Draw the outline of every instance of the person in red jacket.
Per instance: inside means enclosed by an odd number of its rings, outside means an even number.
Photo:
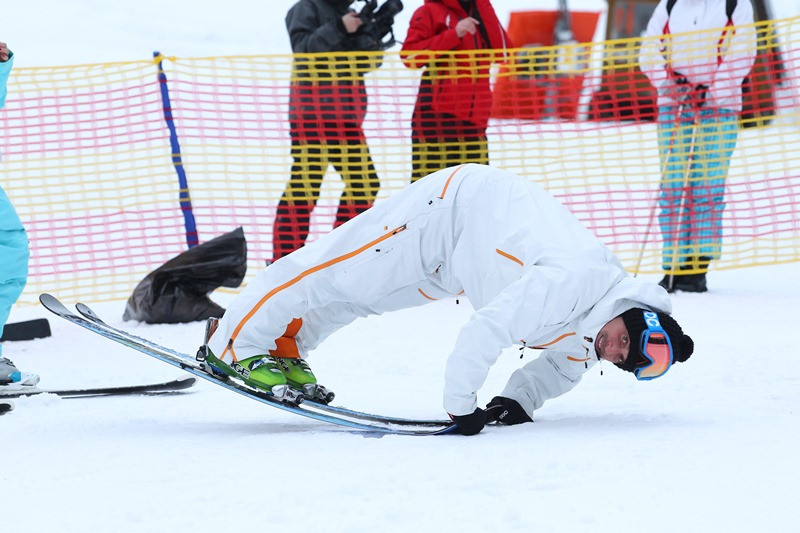
[[[413,15],[401,54],[404,64],[410,68],[424,68],[412,121],[412,182],[439,169],[461,163],[489,164],[486,130],[492,102],[489,73],[491,63],[505,58],[505,49],[512,47],[509,37],[499,21],[489,0],[427,0]],[[500,51],[482,53],[475,50],[495,50]],[[464,54],[452,53],[465,50]],[[426,53],[430,51],[445,53]]]

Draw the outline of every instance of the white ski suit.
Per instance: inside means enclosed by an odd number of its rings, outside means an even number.
[[[209,344],[213,353],[228,362],[275,351],[279,336],[285,344],[288,325],[302,318],[302,327],[288,335],[297,355],[304,357],[330,334],[359,317],[420,305],[464,292],[476,310],[461,331],[445,368],[444,410],[453,415],[471,414],[477,407],[476,394],[502,349],[517,344],[547,348],[541,356],[513,374],[502,395],[517,400],[529,415],[545,401],[573,388],[586,370],[598,362],[593,339],[606,323],[633,306],[671,312],[669,297],[660,286],[629,277],[615,256],[552,196],[538,186],[508,172],[482,165],[468,164],[435,172],[402,190],[328,234],[272,264],[259,274],[229,306]]]

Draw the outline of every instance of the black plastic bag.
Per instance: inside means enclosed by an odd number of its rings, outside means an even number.
[[[225,310],[209,298],[208,294],[220,286],[236,288],[241,284],[245,276],[247,249],[242,227],[183,252],[146,276],[137,286],[128,300],[123,319],[142,321],[148,323],[181,323],[203,320],[209,317],[221,317]]]
[[[44,318],[11,323],[6,323],[2,331],[2,337],[0,337],[0,342],[13,341],[22,341],[48,337],[52,335],[48,320]]]

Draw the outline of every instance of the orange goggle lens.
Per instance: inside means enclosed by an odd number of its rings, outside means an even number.
[[[649,364],[635,370],[635,375],[638,380],[646,380],[658,378],[667,372],[672,364],[673,360],[673,353],[669,337],[660,329],[651,328],[642,332],[641,351],[649,361]]]

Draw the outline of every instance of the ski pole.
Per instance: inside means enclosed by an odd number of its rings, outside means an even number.
[[[677,214],[676,229],[673,239],[673,245],[670,272],[668,276],[668,290],[672,292],[675,274],[675,269],[677,265],[677,250],[680,239],[681,225],[681,219],[685,205],[686,194],[693,161],[696,142],[697,131],[699,124],[699,112],[695,107],[692,127],[692,131],[686,165],[681,188],[681,196]],[[691,231],[691,219],[689,222]]]
[[[649,240],[656,210],[658,206],[658,202],[660,195],[660,187],[657,192],[649,214],[648,221],[646,228],[646,232],[640,250],[634,271],[633,277],[638,277],[646,246]],[[669,144],[666,150],[665,159],[668,162],[674,146],[678,128],[680,124],[680,118],[685,108],[685,104],[681,102],[678,107],[676,117],[673,124],[672,133]]]

